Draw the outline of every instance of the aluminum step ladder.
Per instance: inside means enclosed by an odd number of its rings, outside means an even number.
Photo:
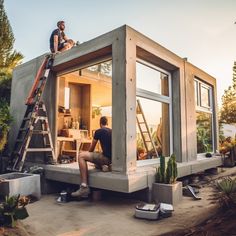
[[[144,113],[140,102],[138,98],[137,100],[136,113],[136,118],[137,122],[140,132],[144,145],[145,148],[147,153],[150,152],[152,150],[155,152],[156,157],[159,157],[157,150],[151,135],[146,119],[144,115]],[[153,149],[150,150],[149,146]],[[151,145],[147,145],[149,144]]]
[[[25,103],[27,107],[25,114],[20,127],[11,157],[11,159],[14,163],[12,169],[14,171],[22,171],[27,154],[33,152],[42,152],[45,154],[51,153],[50,157],[52,164],[55,160],[55,155],[52,140],[51,134],[49,126],[48,117],[45,105],[42,101],[42,95],[53,64],[54,59],[51,55],[46,56],[37,73],[35,78],[34,83],[28,96]],[[30,147],[31,140],[34,135],[40,138],[40,142],[36,141],[42,146],[40,147]]]

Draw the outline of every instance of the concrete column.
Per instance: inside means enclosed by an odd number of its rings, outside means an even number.
[[[126,30],[126,87],[126,113],[127,111],[126,118],[126,139],[127,139],[126,143],[127,147],[126,166],[126,172],[130,172],[136,169],[137,152],[136,137],[136,42],[134,39],[133,35],[133,31],[130,31],[128,27]]]
[[[125,33],[121,34],[118,34],[115,40],[112,44],[112,104],[112,171],[117,172],[126,172],[126,159],[127,151],[126,128],[126,63],[125,40]]]
[[[183,162],[187,161],[187,154],[186,133],[186,117],[185,96],[185,92],[184,71],[182,66],[180,69],[175,70],[172,74],[172,105],[173,127],[173,153],[175,153],[178,162]]]
[[[136,168],[136,78],[136,46],[132,39],[132,35],[129,35],[125,26],[123,33],[118,35],[115,41],[112,45],[113,74],[112,81],[112,130],[113,128],[112,137],[112,170],[118,172],[128,173]]]
[[[184,60],[185,66],[185,73],[186,93],[186,132],[187,140],[186,138],[187,146],[187,161],[193,161],[197,159],[197,145],[196,124],[196,114],[195,101],[194,80],[194,76],[193,72],[188,66]]]

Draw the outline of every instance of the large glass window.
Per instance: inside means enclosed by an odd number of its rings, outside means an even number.
[[[197,139],[197,153],[200,153],[213,152],[214,147],[213,146],[213,125],[212,104],[212,88],[208,85],[204,83],[197,79],[195,79],[195,95],[196,113],[196,117]]]
[[[196,114],[197,135],[197,152],[200,153],[212,152],[213,150],[212,128],[212,114],[204,112],[197,111]]]
[[[136,74],[136,78],[137,88],[140,88],[147,91],[163,95],[168,96],[169,96],[169,91],[168,76],[165,74],[155,69],[157,68],[149,66],[141,63],[137,63],[136,65],[136,69],[137,73]]]
[[[57,131],[61,141],[69,137],[74,141],[79,140],[81,141],[80,150],[87,150],[90,144],[93,135],[96,129],[100,128],[99,121],[102,115],[108,117],[108,126],[112,128],[112,61],[108,61],[100,63],[62,75],[59,79],[58,106]],[[58,147],[59,153],[57,154],[75,155],[74,147],[68,140],[63,148]],[[81,139],[82,137],[86,137],[86,139]]]
[[[137,124],[136,128],[137,132],[137,160],[143,160],[157,158],[161,154],[168,156],[170,155],[171,144],[170,135],[170,105],[170,90],[169,92],[170,75],[158,68],[142,61],[136,63],[136,80],[137,88],[136,92],[137,106],[136,112]]]

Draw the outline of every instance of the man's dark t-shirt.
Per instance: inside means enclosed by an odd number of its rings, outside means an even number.
[[[54,35],[58,35],[58,49],[60,49],[60,45],[62,45],[64,41],[65,34],[62,30],[62,33],[59,29],[55,29],[52,33],[50,37],[50,48],[53,52],[54,50]]]
[[[102,148],[103,154],[105,156],[111,159],[111,140],[112,130],[110,128],[106,127],[103,127],[95,131],[94,138],[95,140],[99,140]]]

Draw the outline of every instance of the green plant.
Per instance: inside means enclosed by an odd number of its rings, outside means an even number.
[[[236,178],[234,179],[233,179],[229,177],[225,177],[220,181],[218,181],[216,185],[220,192],[219,199],[220,204],[225,207],[230,207],[233,203],[235,206],[236,202]]]
[[[161,155],[160,158],[160,168],[159,166],[156,175],[156,182],[160,183],[171,184],[175,183],[177,178],[178,172],[177,174],[177,169],[176,156],[173,154],[172,154],[167,163],[167,167],[166,169],[165,161],[165,157]]]
[[[7,141],[7,135],[10,128],[10,123],[12,120],[12,118],[10,114],[9,107],[6,101],[2,99],[0,101],[0,150],[1,152],[4,148]]]
[[[20,197],[20,195],[16,196],[12,196],[10,197],[6,196],[5,201],[0,206],[0,226],[9,226],[14,227],[16,226],[16,222],[19,218],[21,220],[26,218],[29,216],[27,211],[25,207],[28,204],[29,200],[25,197]]]
[[[232,137],[228,137],[223,140],[222,141],[220,144],[220,153],[225,154],[231,150],[232,148],[236,146],[236,140],[231,138]]]
[[[177,176],[178,175],[177,170],[176,156],[173,154],[172,154],[168,161],[167,165],[166,174],[166,182],[170,184],[172,184],[176,182]]]
[[[99,116],[103,113],[101,113],[102,109],[99,107],[92,107],[92,117],[95,118],[95,116]]]

